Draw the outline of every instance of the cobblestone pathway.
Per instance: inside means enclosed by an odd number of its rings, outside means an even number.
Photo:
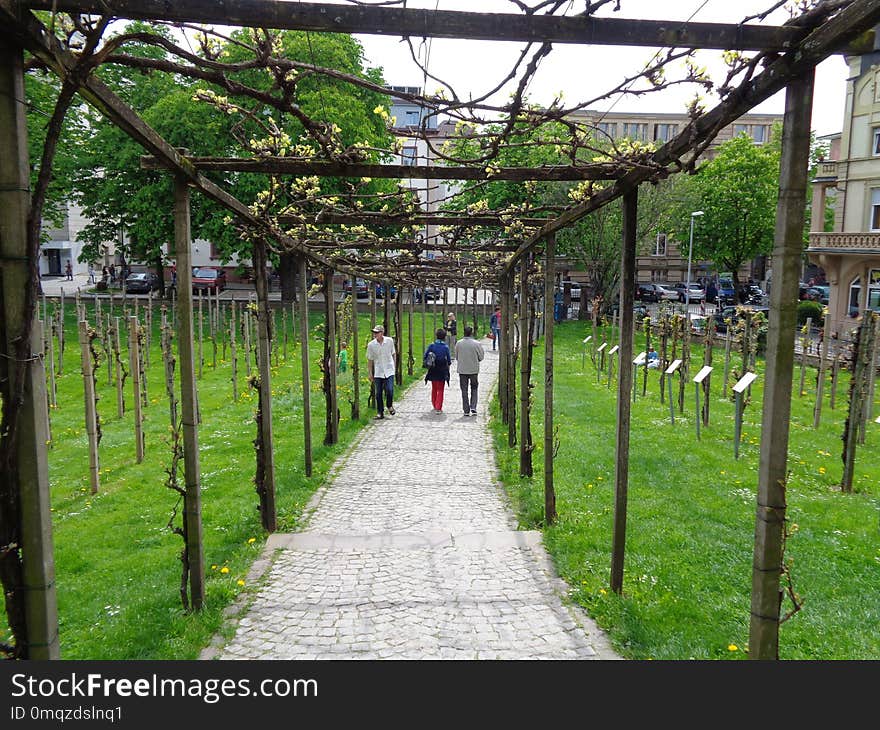
[[[442,415],[431,411],[429,386],[416,383],[395,407],[398,414],[372,423],[335,469],[327,487],[314,496],[306,528],[300,533],[270,536],[264,559],[252,569],[252,581],[266,571],[261,587],[238,622],[234,637],[225,645],[218,639],[201,654],[206,659],[618,659],[605,637],[585,614],[563,602],[564,583],[556,577],[537,532],[520,532],[498,482],[487,425],[486,403],[497,379],[498,354],[488,347],[481,371],[479,415],[463,417],[457,374],[453,372]]]

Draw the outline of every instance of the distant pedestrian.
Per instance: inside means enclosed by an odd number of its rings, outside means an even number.
[[[431,400],[434,413],[442,413],[444,397],[444,390],[450,381],[451,351],[446,343],[447,333],[442,327],[435,332],[436,339],[426,350],[423,359],[423,365],[428,368],[425,377],[425,383],[432,382]]]
[[[393,394],[395,370],[395,344],[393,338],[384,336],[384,327],[380,325],[375,325],[372,330],[374,337],[367,345],[366,356],[368,363],[368,376],[375,389],[376,404],[378,412],[374,419],[380,420],[385,418],[384,412],[386,404],[390,415],[396,415],[393,406]]]
[[[89,262],[88,267],[88,283],[92,285],[96,284],[95,269],[93,262]]]
[[[496,350],[496,344],[499,340],[501,328],[501,306],[496,306],[492,315],[491,315],[489,324],[492,337],[492,349]]]
[[[347,343],[342,341],[340,350],[337,357],[337,372],[344,373],[347,371],[348,361],[348,356]]]
[[[110,264],[109,269],[109,280],[111,284],[115,284],[116,280],[116,268],[114,264]]]
[[[482,346],[473,336],[473,327],[465,326],[463,330],[464,337],[455,345],[455,355],[457,363],[462,399],[463,411],[465,416],[476,416],[478,383],[478,376],[480,364],[484,357],[484,350]]]
[[[446,340],[446,344],[454,358],[454,350],[456,342],[457,330],[457,321],[454,312],[448,312],[447,319],[445,324]]]
[[[71,262],[68,260],[66,264],[65,275],[66,273],[66,280],[73,281],[73,270]]]

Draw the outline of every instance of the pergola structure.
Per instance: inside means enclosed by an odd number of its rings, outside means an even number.
[[[165,169],[175,182],[175,251],[181,296],[178,304],[190,577],[193,605],[198,608],[204,595],[204,564],[200,548],[198,443],[193,370],[189,200],[193,190],[227,209],[251,244],[261,314],[260,345],[266,365],[269,339],[266,263],[270,250],[298,256],[301,289],[306,292],[306,266],[411,288],[439,282],[496,290],[503,309],[499,398],[514,446],[517,424],[528,430],[529,370],[521,369],[518,414],[513,330],[518,308],[520,326],[527,327],[529,293],[537,281],[543,284],[545,343],[545,520],[555,519],[553,479],[553,324],[555,236],[562,229],[617,199],[622,199],[624,222],[620,261],[621,363],[632,362],[637,207],[639,186],[691,169],[719,130],[780,90],[787,90],[776,237],[755,535],[750,658],[777,657],[786,467],[798,275],[801,253],[814,67],[831,54],[873,48],[872,28],[880,19],[880,0],[820,0],[780,27],[756,24],[782,3],[773,3],[766,14],[727,24],[635,20],[601,16],[609,0],[590,3],[578,15],[562,15],[568,3],[546,2],[522,12],[503,14],[414,10],[404,6],[235,0],[223,2],[140,0],[0,0],[0,257],[2,261],[2,431],[0,568],[14,631],[27,658],[58,657],[45,425],[46,397],[36,329],[39,221],[46,176],[31,196],[23,98],[24,54],[60,78],[60,117],[76,93],[145,148],[144,167]],[[536,50],[524,52],[513,75],[520,81],[511,102],[498,108],[487,100],[381,91],[467,123],[475,144],[469,157],[436,150],[446,165],[412,166],[382,164],[382,152],[341,147],[330,120],[304,117],[285,75],[301,69],[371,89],[370,81],[273,56],[271,43],[255,44],[254,64],[277,71],[278,96],[244,89],[220,61],[166,46],[180,61],[156,63],[126,55],[124,45],[103,39],[109,23],[117,19],[134,19],[191,29],[191,24],[245,26],[271,37],[268,29],[513,41],[536,44]],[[566,113],[584,106],[531,108],[523,94],[540,60],[554,44],[603,44],[670,48],[664,56],[630,78],[645,80],[695,48],[738,51],[714,109],[691,109],[691,123],[658,149],[596,145],[597,131],[566,123]],[[230,159],[191,155],[161,138],[99,78],[100,65],[115,63],[191,75],[230,95],[241,93],[273,110],[296,116],[309,137],[311,154],[286,152],[280,145]],[[402,191],[386,208],[337,200],[274,209],[238,199],[215,181],[217,173],[264,174],[275,180],[310,178],[451,180],[463,186],[501,181],[589,183],[581,200],[560,210],[507,209],[426,211]],[[615,481],[616,495],[610,586],[622,590],[627,499],[631,370],[623,366],[619,375]],[[515,143],[517,124],[534,131],[552,123],[567,129],[569,146],[560,164],[510,168],[498,163],[500,149]],[[265,529],[274,530],[274,487],[271,457],[271,393],[267,367],[259,383],[264,412],[261,511]],[[437,225],[444,233],[431,241],[417,239],[415,228]],[[227,98],[208,94],[204,100],[226,114],[235,111]],[[429,248],[447,254],[441,262],[427,262],[421,254]],[[519,440],[523,460],[530,437],[524,430]],[[34,11],[52,11],[51,28]],[[334,320],[332,297],[328,297],[328,331]],[[303,358],[304,381],[309,378],[307,350]],[[608,93],[626,93],[628,83]],[[337,412],[332,395],[327,414]],[[51,166],[51,148],[42,159]]]

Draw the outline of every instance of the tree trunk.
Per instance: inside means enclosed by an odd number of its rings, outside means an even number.
[[[281,288],[281,301],[285,303],[296,302],[296,290],[297,254],[294,252],[281,252],[279,255],[279,273]]]

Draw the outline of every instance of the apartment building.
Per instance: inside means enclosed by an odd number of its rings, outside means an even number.
[[[847,57],[849,71],[842,133],[828,138],[831,145],[829,159],[820,163],[817,175],[813,182],[812,215],[807,253],[809,260],[823,269],[830,288],[826,329],[839,334],[852,326],[853,317],[869,308],[880,312],[880,50],[869,54]],[[824,211],[826,198],[831,192],[835,194],[833,230],[825,231]]]

